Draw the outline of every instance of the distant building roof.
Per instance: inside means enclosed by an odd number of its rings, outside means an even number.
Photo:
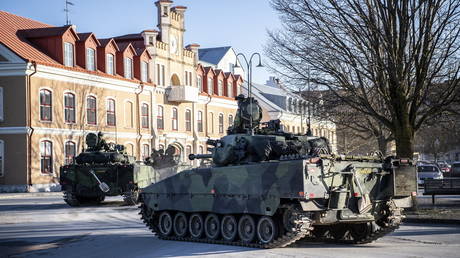
[[[224,56],[231,48],[230,46],[225,46],[227,47],[206,48],[202,48],[198,49],[199,59],[201,61],[203,61],[212,64],[217,65],[219,62]]]

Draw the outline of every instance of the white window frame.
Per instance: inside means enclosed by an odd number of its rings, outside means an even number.
[[[128,79],[132,79],[133,77],[133,62],[132,58],[126,57],[124,59],[124,71],[125,75],[124,77]]]
[[[63,94],[63,107],[64,123],[69,124],[76,124],[77,122],[77,94],[73,91],[66,90]],[[74,117],[75,121],[74,122],[70,122],[66,121],[65,112],[66,111],[65,98],[67,94],[72,94],[74,97],[74,107],[73,111],[74,113]]]
[[[70,163],[66,163],[67,159],[67,149],[66,147],[68,143],[73,143],[74,147],[74,154],[73,158],[74,160],[77,155],[77,143],[75,141],[71,140],[68,140],[64,142],[64,162],[67,166],[67,164],[72,164]]]
[[[141,81],[143,82],[147,82],[148,78],[148,69],[149,65],[148,62],[144,61],[141,61]]]
[[[98,124],[98,99],[96,95],[92,94],[89,94],[85,96],[85,109],[86,125],[93,126],[99,125]],[[95,114],[95,123],[89,123],[88,120],[88,98],[90,97],[94,97],[96,101]]]
[[[69,42],[64,42],[64,65],[70,67],[74,67],[75,62],[74,57],[74,44],[73,44]]]
[[[114,68],[115,60],[115,56],[113,54],[109,53],[107,54],[106,55],[106,73],[112,75],[114,75],[115,71],[115,66]]]
[[[96,69],[96,63],[95,56],[96,58],[96,53],[95,49],[91,48],[87,48],[86,51],[86,69],[91,71],[95,71]]]
[[[218,93],[217,91],[218,96],[223,96],[223,82],[222,80],[218,80]]]
[[[54,141],[49,138],[41,138],[39,141],[39,158],[40,170],[40,174],[44,176],[53,176],[55,173],[55,169],[54,164],[53,164],[55,160]],[[42,155],[41,148],[41,144],[43,141],[47,141],[51,142],[51,161],[52,173],[42,173],[41,164]]]

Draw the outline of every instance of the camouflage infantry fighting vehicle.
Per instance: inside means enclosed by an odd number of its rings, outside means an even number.
[[[270,121],[260,128],[261,112],[256,100],[238,95],[238,110],[234,126],[228,129],[228,135],[218,140],[210,140],[212,154],[190,155],[190,159],[201,158],[212,159],[213,165],[207,168],[196,168],[188,170],[145,188],[140,195],[141,218],[148,227],[162,239],[226,244],[265,248],[284,247],[300,239],[342,242],[356,244],[370,242],[396,229],[403,219],[402,210],[412,205],[412,197],[416,190],[415,169],[410,160],[377,156],[344,156],[332,154],[326,138],[298,135],[282,132],[279,121]]]
[[[60,183],[64,192],[64,201],[71,206],[77,206],[84,203],[99,203],[103,201],[106,196],[112,196],[123,195],[125,203],[132,205],[137,203],[139,189],[159,180],[159,173],[154,171],[153,167],[142,164],[135,163],[134,157],[126,155],[123,145],[107,144],[103,138],[101,133],[95,134],[90,132],[86,137],[86,143],[88,148],[77,156],[73,164],[65,165],[60,168]]]

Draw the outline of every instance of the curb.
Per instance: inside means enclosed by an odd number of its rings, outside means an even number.
[[[28,192],[26,193],[0,193],[0,199],[21,198],[34,197],[59,196],[62,196],[62,192]]]
[[[415,217],[409,218],[407,216],[404,220],[403,218],[403,222],[408,223],[417,223],[436,224],[453,224],[460,225],[460,219],[443,219],[425,218],[413,218]]]

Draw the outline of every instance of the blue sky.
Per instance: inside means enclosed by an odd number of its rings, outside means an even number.
[[[204,47],[233,46],[237,52],[242,52],[248,56],[253,52],[259,52],[263,55],[263,46],[267,40],[267,29],[280,28],[279,17],[271,7],[268,0],[176,0],[173,5],[187,5],[185,43],[197,43]],[[71,9],[70,17],[72,23],[76,25],[78,32],[94,32],[96,36],[102,38],[138,32],[147,29],[156,29],[157,21],[155,0],[69,0],[75,4]],[[65,0],[0,0],[0,9],[6,11],[56,26],[65,25],[65,14],[63,10],[65,6]],[[255,68],[253,74],[253,82],[265,83],[270,73],[263,68]],[[264,62],[269,60],[262,57]]]

